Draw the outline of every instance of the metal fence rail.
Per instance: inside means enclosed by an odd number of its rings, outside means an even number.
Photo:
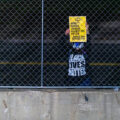
[[[0,26],[1,24],[0,31],[0,88],[114,88],[120,86],[120,71],[119,73],[120,65],[120,46],[120,20],[119,16],[120,12],[119,0],[100,0],[102,1],[94,0],[71,0],[20,0],[1,0],[0,3]],[[85,48],[86,54],[85,59],[87,63],[87,77],[83,80],[81,80],[81,77],[71,79],[68,75],[69,60],[70,52],[73,49],[69,41],[69,35],[66,37],[65,32],[69,27],[69,16],[86,16],[89,26],[90,36],[91,38],[89,46],[86,43]],[[83,84],[85,80],[89,80],[84,84]]]

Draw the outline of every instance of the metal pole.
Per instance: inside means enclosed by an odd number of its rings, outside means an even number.
[[[44,58],[43,54],[44,50],[43,52],[43,44],[44,40],[43,42],[44,38],[44,0],[42,0],[42,25],[41,29],[42,27],[41,40],[41,87],[43,87],[43,56]]]
[[[0,86],[0,90],[5,89],[67,89],[65,88],[74,89],[99,89],[97,88],[102,89],[115,89],[113,90],[118,91],[120,88],[120,86],[42,86],[44,87],[38,86]]]

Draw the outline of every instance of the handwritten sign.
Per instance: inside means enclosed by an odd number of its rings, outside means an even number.
[[[69,22],[70,36],[70,42],[87,42],[86,27],[86,16],[69,16]]]

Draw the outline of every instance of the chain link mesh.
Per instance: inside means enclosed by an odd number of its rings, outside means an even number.
[[[94,86],[118,86],[120,85],[119,78],[120,78],[119,73],[119,54],[119,49],[120,31],[119,27],[120,27],[119,10],[119,5],[120,1],[118,0],[105,0],[100,0],[102,1],[94,0],[84,0],[86,1],[80,0],[71,0],[73,1],[67,0],[48,0],[50,1],[45,0],[44,25],[44,41],[45,45],[44,52],[44,62],[48,62],[52,64],[46,65],[44,67],[44,85],[51,86],[79,86],[81,85],[80,80],[80,78],[76,80],[75,79],[69,80],[68,73],[68,62],[69,52],[70,48],[66,42],[69,42],[69,38],[65,38],[65,32],[68,27],[69,29],[69,16],[85,16],[87,17],[87,21],[89,25],[91,40],[91,44],[86,49],[90,50],[89,55],[89,77],[91,80],[91,85]]]
[[[89,58],[85,60],[88,61],[88,77],[91,83],[89,86],[120,86],[120,76],[119,72],[120,66],[120,54],[119,50],[120,38],[120,13],[119,0],[84,0],[44,0],[44,27],[43,54],[43,61],[44,59],[43,68],[43,78],[41,78],[41,48],[42,39],[41,41],[42,19],[42,0],[0,0],[0,11],[1,15],[0,24],[0,67],[1,71],[0,78],[0,86],[41,86],[41,79],[43,79],[43,87],[53,87],[57,86],[61,87],[65,87],[74,86],[72,87],[80,86],[84,86],[79,79],[75,79],[69,80],[68,73],[68,68],[69,52],[71,48],[69,44],[69,36],[65,36],[65,32],[69,27],[69,16],[86,16],[89,27],[91,40],[89,46],[86,46],[86,51],[89,51]]]
[[[39,64],[41,60],[41,1],[39,0],[1,0],[0,3],[0,14],[1,12],[0,19],[0,64],[1,62],[0,67],[1,71],[0,76],[0,85],[3,86],[40,86],[41,77],[40,76],[41,72],[40,70],[41,68]]]

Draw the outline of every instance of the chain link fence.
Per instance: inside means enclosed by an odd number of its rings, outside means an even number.
[[[119,7],[120,1],[118,0],[100,0],[102,1],[94,0],[71,0],[8,0],[1,0],[0,3],[0,26],[0,67],[1,71],[0,76],[0,87],[23,87],[27,88],[31,87],[36,88],[53,88],[57,87],[62,88],[77,88],[88,87],[92,88],[97,87],[101,88],[106,87],[113,87],[120,86],[120,54],[119,50],[120,40],[120,5]],[[65,31],[69,28],[69,16],[86,16],[89,27],[90,35],[89,33],[90,40],[89,45],[87,42],[84,46],[85,50],[85,56],[84,53],[74,51],[72,46],[69,41],[69,35],[65,35]],[[81,76],[70,77],[68,73],[70,65],[69,60],[72,54],[83,56],[85,60],[87,72],[85,77]]]

